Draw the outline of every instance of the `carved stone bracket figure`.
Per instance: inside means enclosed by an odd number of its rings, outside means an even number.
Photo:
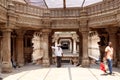
[[[43,52],[40,46],[40,42],[41,44],[40,39],[40,34],[39,33],[35,33],[33,36],[32,42],[33,44],[33,50],[32,57],[33,63],[38,64],[42,63],[41,62],[41,60],[43,56]]]

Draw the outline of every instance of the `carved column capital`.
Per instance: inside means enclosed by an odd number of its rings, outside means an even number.
[[[25,34],[26,30],[18,30],[14,31],[16,32],[18,36],[23,36]]]
[[[77,41],[78,37],[76,34],[73,34],[72,39],[76,41]]]
[[[47,28],[48,29],[43,29],[41,30],[43,34],[47,34],[51,33],[51,29]]]

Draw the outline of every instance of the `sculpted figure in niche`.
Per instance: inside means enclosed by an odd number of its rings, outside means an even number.
[[[40,48],[40,37],[35,34],[34,35],[32,41],[33,45],[33,49],[32,58],[34,64],[40,64],[42,62],[43,52],[42,48]]]

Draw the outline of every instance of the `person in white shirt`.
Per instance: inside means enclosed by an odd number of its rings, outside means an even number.
[[[55,50],[55,55],[57,59],[57,67],[61,67],[61,59],[63,55],[63,52],[60,44],[58,44],[58,45],[54,47],[53,45],[52,48],[53,49]]]
[[[113,49],[112,44],[113,43],[109,42],[107,47],[105,49],[105,57],[107,61],[109,70],[111,72],[108,74],[112,74],[112,65],[113,53]]]

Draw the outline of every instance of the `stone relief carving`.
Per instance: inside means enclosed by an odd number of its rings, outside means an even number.
[[[43,51],[40,46],[41,42],[40,41],[40,37],[39,33],[35,33],[33,36],[32,42],[33,44],[33,50],[32,57],[33,63],[38,64],[39,64],[43,56]]]

